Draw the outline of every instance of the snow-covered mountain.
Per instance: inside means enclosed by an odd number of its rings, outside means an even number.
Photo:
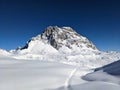
[[[11,51],[13,57],[19,59],[31,59],[46,60],[60,62],[64,62],[74,64],[79,63],[83,58],[87,59],[92,58],[90,59],[96,60],[98,56],[99,51],[94,44],[85,37],[84,37],[76,32],[76,31],[69,27],[60,27],[62,28],[55,26],[48,26],[43,32],[43,33],[31,38],[26,44],[25,46],[21,48],[17,48],[17,50]]]
[[[61,48],[68,49],[72,50],[72,49],[74,50],[76,48],[80,50],[86,49],[93,50],[97,50],[97,49],[93,43],[86,38],[82,36],[76,32],[72,28],[68,27],[60,27],[62,28],[55,26],[50,26],[46,28],[42,34],[38,35],[37,36],[30,39],[23,48],[18,48],[22,50],[24,49],[28,49],[32,46],[36,46],[35,42],[36,43],[37,42],[42,42],[51,46],[57,50],[60,50]],[[38,48],[37,46],[38,49],[42,49],[41,45],[40,44]]]
[[[102,66],[118,60],[120,59],[120,53],[118,52],[102,52],[98,50],[94,44],[85,37],[82,36],[76,32],[76,31],[69,27],[60,27],[62,28],[55,26],[48,26],[43,32],[43,33],[31,38],[26,44],[24,47],[20,48],[20,47],[15,50],[12,50],[8,52],[5,50],[0,49],[0,54],[4,56],[11,57],[17,59],[37,60],[45,61],[49,61],[63,63],[75,65],[77,65],[88,68],[94,68]]]
[[[120,72],[119,74],[120,61],[116,60],[120,60],[120,53],[111,51],[112,52],[103,52],[98,50],[93,43],[86,38],[82,36],[69,27],[62,27],[62,28],[55,26],[51,26],[47,28],[46,28],[44,32],[43,33],[32,38],[28,41],[24,47],[20,48],[20,47],[15,50],[8,51],[0,49],[0,73],[1,71],[0,78],[0,90],[120,90]],[[108,64],[112,62],[114,62],[114,63],[110,64]],[[68,65],[68,64],[72,64],[73,65]],[[89,82],[92,81],[94,82]]]
[[[98,67],[102,65],[104,65],[110,63],[119,59],[120,57],[119,58],[120,53],[110,53],[102,52],[98,50],[94,44],[85,37],[84,37],[76,32],[76,31],[69,27],[65,27],[49,26],[43,32],[43,33],[31,38],[26,44],[25,46],[21,48],[17,48],[16,50],[11,50],[10,53],[13,58],[20,59],[31,59],[35,60],[50,61],[65,63],[74,65],[75,64],[87,67]],[[117,56],[116,58],[116,54],[117,54]]]

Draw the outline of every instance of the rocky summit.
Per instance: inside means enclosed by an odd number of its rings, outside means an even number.
[[[71,49],[75,47],[73,46],[77,47],[81,48],[79,49],[86,48],[96,50],[97,50],[97,49],[94,44],[85,37],[83,37],[83,36],[79,34],[74,30],[70,27],[62,27],[54,26],[50,26],[48,27],[44,30],[42,34],[35,37],[34,37],[30,40],[29,41],[22,49],[24,49],[28,48],[29,44],[31,41],[40,40],[44,42],[45,43],[49,44],[53,47],[58,50],[62,47],[63,47],[63,46],[68,48]]]

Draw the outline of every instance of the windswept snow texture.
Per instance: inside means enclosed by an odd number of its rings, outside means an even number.
[[[95,72],[91,73],[88,74],[82,77],[84,80],[93,81],[101,81],[115,83],[119,85],[120,85],[120,60],[119,60],[115,62],[104,66],[96,69],[95,68]]]
[[[95,71],[99,71],[102,70],[102,71],[112,75],[116,75],[114,76],[120,75],[120,67],[119,69],[120,65],[120,60],[119,60],[115,62],[104,66],[99,68],[95,69]]]

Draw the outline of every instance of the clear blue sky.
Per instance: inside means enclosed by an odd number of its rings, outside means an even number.
[[[0,0],[0,48],[7,49],[7,50],[14,49],[18,46],[24,46],[24,45],[30,38],[39,34],[48,26],[53,25],[62,27],[63,26],[69,26],[76,30],[78,33],[86,37],[94,43],[98,49],[103,50],[115,50],[120,51],[120,4],[119,0]]]

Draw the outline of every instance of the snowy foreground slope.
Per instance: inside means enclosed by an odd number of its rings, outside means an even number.
[[[120,72],[120,68],[119,70],[120,64],[120,53],[118,52],[103,52],[98,50],[94,44],[85,37],[82,36],[69,27],[63,27],[51,26],[47,28],[46,28],[44,32],[43,33],[32,38],[28,41],[24,47],[20,47],[15,50],[8,51],[0,49],[0,90],[120,90]]]
[[[36,60],[35,61],[31,60],[15,60],[13,59],[0,57],[0,90],[120,90],[120,85],[119,81],[120,81],[119,75],[115,76],[109,75],[111,74],[105,74],[108,72],[103,73],[103,71],[100,71],[94,72],[93,71],[94,70],[83,68],[85,67],[78,67],[70,65],[59,63],[48,62]],[[118,65],[112,70],[114,70],[119,68],[120,64]],[[93,73],[91,75],[91,72],[93,72]],[[109,67],[108,68],[111,70]],[[90,74],[88,74],[89,72]]]

